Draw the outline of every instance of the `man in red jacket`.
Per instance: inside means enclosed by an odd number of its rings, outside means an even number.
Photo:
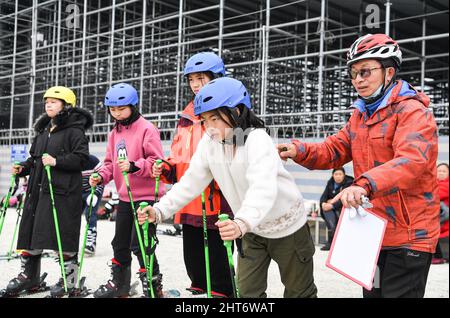
[[[278,145],[281,159],[291,158],[296,162],[309,169],[333,169],[353,160],[355,179],[353,185],[345,189],[334,198],[333,202],[340,199],[345,207],[361,205],[361,196],[369,196],[373,205],[373,212],[388,220],[388,224],[378,262],[379,276],[371,291],[363,290],[363,297],[423,297],[432,256],[439,236],[439,197],[436,179],[436,163],[438,151],[437,128],[432,112],[428,107],[430,99],[424,94],[416,91],[413,87],[403,80],[396,80],[396,76],[401,64],[402,56],[399,46],[395,41],[385,34],[369,34],[356,40],[349,50],[347,57],[348,74],[359,97],[352,106],[354,110],[346,126],[335,135],[328,137],[322,144],[306,143],[295,140],[290,144]]]

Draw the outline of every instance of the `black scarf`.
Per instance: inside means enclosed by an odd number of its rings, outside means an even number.
[[[140,114],[138,109],[134,106],[131,106],[132,112],[130,116],[126,119],[122,120],[115,120],[115,124],[114,128],[116,128],[119,133],[121,129],[121,127],[126,127],[128,130],[128,126],[129,126],[133,123],[140,118],[141,114]],[[108,112],[110,113],[109,109],[108,107]]]

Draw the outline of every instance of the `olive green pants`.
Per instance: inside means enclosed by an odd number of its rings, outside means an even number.
[[[267,278],[269,265],[272,259],[278,264],[281,280],[285,288],[284,293],[284,298],[313,298],[317,297],[317,289],[314,283],[313,272],[313,257],[315,250],[307,222],[304,226],[294,233],[286,237],[275,239],[269,239],[250,233],[246,234],[242,240],[242,245],[244,257],[238,256],[238,285],[241,297],[246,298],[263,298],[267,297],[266,291],[267,287]]]

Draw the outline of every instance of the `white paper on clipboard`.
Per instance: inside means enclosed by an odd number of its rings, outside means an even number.
[[[358,214],[350,213],[350,209],[344,209],[340,217],[329,254],[325,265],[355,282],[368,290],[372,290],[373,279],[376,269],[379,254],[382,244],[387,223],[387,220],[382,218],[367,210],[363,210],[368,213],[365,217]]]

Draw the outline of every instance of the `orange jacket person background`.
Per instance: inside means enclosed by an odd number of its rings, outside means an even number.
[[[428,107],[430,100],[426,95],[417,91],[405,81],[395,79],[402,61],[402,55],[398,44],[386,34],[369,34],[356,40],[350,48],[347,55],[347,65],[352,84],[359,95],[353,106],[354,110],[346,126],[335,135],[329,137],[322,143],[306,143],[294,140],[292,144],[279,145],[280,156],[284,159],[291,158],[299,164],[309,169],[329,169],[341,166],[353,160],[355,179],[353,185],[345,189],[334,198],[334,202],[340,199],[345,207],[361,205],[361,195],[367,195],[373,204],[373,212],[388,220],[387,228],[378,262],[380,277],[374,283],[375,288],[370,291],[363,290],[363,297],[423,297],[431,261],[439,236],[439,196],[436,178],[436,163],[438,152],[437,128],[432,112]],[[285,146],[288,151],[282,151]]]

